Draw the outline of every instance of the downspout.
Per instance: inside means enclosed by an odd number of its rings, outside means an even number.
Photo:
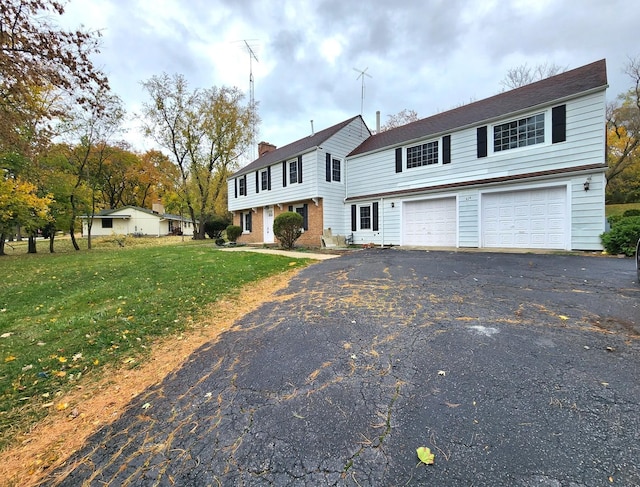
[[[381,242],[380,247],[384,249],[384,199],[385,198],[381,197],[380,202],[380,208],[378,213],[379,213],[381,233]]]

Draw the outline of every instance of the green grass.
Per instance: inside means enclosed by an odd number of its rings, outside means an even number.
[[[633,209],[640,209],[640,203],[615,204],[605,205],[605,214],[607,218],[611,216],[622,215],[626,210]]]
[[[106,365],[127,363],[132,366],[144,359],[154,339],[184,331],[190,317],[197,318],[207,305],[251,282],[291,269],[293,260],[299,266],[306,265],[307,260],[296,260],[289,257],[243,252],[221,252],[213,244],[188,240],[183,243],[159,246],[148,243],[120,248],[98,245],[92,251],[48,253],[42,244],[38,254],[20,254],[0,257],[2,275],[0,300],[0,450],[9,444],[16,429],[24,428],[47,413],[44,404],[54,402],[61,393],[74,387]]]

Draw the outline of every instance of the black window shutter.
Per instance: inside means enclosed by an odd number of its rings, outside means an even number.
[[[245,228],[245,227],[243,223],[244,215],[241,211],[239,217],[239,225],[240,227],[244,232]]]
[[[252,214],[250,210],[246,215],[246,223],[247,231],[250,232],[252,231]]]
[[[256,185],[256,193],[259,193],[260,185],[260,178],[259,171],[256,171],[255,175]]]
[[[302,183],[302,157],[301,154],[298,158],[297,165],[298,163],[298,183]]]
[[[234,178],[234,186],[235,190],[234,193],[236,199],[238,196],[238,182],[237,178]]]
[[[395,172],[398,173],[402,172],[402,148],[396,148],[395,153]]]
[[[331,182],[332,171],[331,164],[331,156],[328,152],[326,155],[326,180],[327,182]]]
[[[283,160],[282,165],[283,183],[283,187],[286,187],[287,185],[287,162]]]
[[[378,215],[379,203],[377,202],[373,202],[372,207],[372,230],[374,231],[378,231],[379,229],[379,219]]]
[[[443,137],[442,144],[442,148],[443,154],[442,156],[443,164],[449,164],[451,161],[451,135],[447,135]]]
[[[244,181],[244,195],[246,196],[248,193],[247,181],[247,177],[246,173],[243,177]]]
[[[477,127],[477,158],[487,157],[487,126]]]
[[[267,169],[267,189],[270,190],[271,190],[271,167],[270,165]]]
[[[566,105],[562,105],[552,108],[552,143],[562,142],[566,141]]]
[[[303,228],[306,232],[308,229],[308,204],[305,203],[303,206],[303,215],[302,213],[303,219]]]
[[[351,205],[351,232],[356,231],[357,228],[356,223],[356,205]]]

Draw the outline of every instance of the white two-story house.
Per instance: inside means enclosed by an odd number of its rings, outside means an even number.
[[[280,148],[263,142],[259,146],[259,158],[237,172],[228,179],[228,208],[233,214],[233,222],[244,230],[238,242],[247,243],[274,243],[273,226],[274,218],[284,211],[296,211],[303,216],[303,234],[297,242],[303,245],[320,246],[323,230],[331,229],[342,231],[344,224],[344,204],[346,180],[345,156],[372,135],[361,117],[357,116],[323,130],[319,131]]]
[[[349,234],[356,244],[397,245],[407,246],[585,250],[602,250],[599,236],[605,229],[604,201],[606,160],[605,92],[607,87],[606,64],[600,61],[482,100],[371,136],[359,116],[328,130],[340,135],[348,126],[348,141],[362,140],[350,150],[344,141],[340,146],[346,157],[340,155],[340,183],[329,182],[333,156],[324,157],[326,153],[339,154],[334,145],[329,149],[307,147],[298,154],[289,150],[263,164],[260,158],[229,179],[229,208],[247,232],[259,232],[248,241],[274,241],[265,228],[273,219],[264,215],[269,208],[294,209],[310,215],[313,208],[325,210],[317,221],[324,229],[331,227],[334,234]],[[280,191],[290,191],[296,167],[300,167],[300,160],[304,161],[302,175],[311,174],[311,180],[304,190],[283,198]],[[320,245],[321,228],[317,228],[303,244]],[[274,180],[280,183],[274,192]]]

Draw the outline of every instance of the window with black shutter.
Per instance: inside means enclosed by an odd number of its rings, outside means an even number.
[[[480,158],[487,157],[487,126],[477,127],[477,157]]]
[[[402,172],[402,148],[396,148],[395,153],[395,172],[398,173]]]
[[[331,156],[328,152],[326,155],[325,168],[325,179],[327,182],[331,182]]]
[[[447,135],[443,137],[442,142],[442,162],[443,164],[447,164],[451,163],[451,135]]]
[[[552,108],[552,143],[562,142],[566,141],[566,105],[562,105]]]
[[[379,203],[375,201],[372,205],[372,230],[374,231],[378,231],[379,229],[379,218],[378,214],[379,208]]]
[[[357,230],[357,223],[356,219],[357,215],[357,209],[356,205],[351,205],[351,231],[353,232]]]

